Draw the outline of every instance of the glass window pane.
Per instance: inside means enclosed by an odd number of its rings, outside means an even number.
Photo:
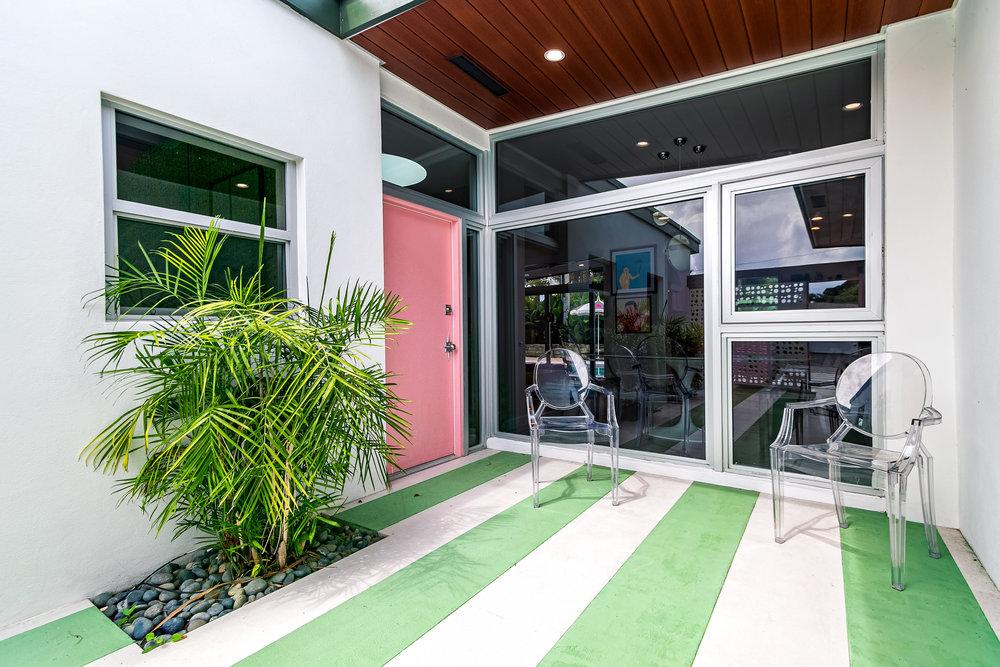
[[[770,469],[770,446],[779,433],[785,405],[791,403],[832,397],[841,373],[850,363],[872,351],[872,343],[864,341],[733,341],[732,346],[731,411],[732,417],[732,452],[734,464],[765,469]],[[823,443],[842,421],[834,407],[805,411],[798,414],[794,440],[800,444]],[[827,477],[826,466],[791,457],[788,463],[790,471]],[[871,473],[844,470],[844,482],[871,485]],[[871,446],[871,440],[853,432],[846,440]]]
[[[118,112],[116,118],[117,195],[119,199],[255,225],[259,225],[264,198],[267,202],[265,226],[284,229],[284,165],[177,130]]]
[[[409,189],[467,209],[475,209],[476,156],[454,145],[438,136],[383,110],[381,115],[382,121],[382,154],[402,157],[417,163],[426,171],[426,176],[416,184],[406,184]]]
[[[735,201],[735,251],[736,261],[735,304],[736,312],[814,309],[859,308],[865,306],[864,274],[865,262],[865,176],[860,174],[846,177],[736,195]]]
[[[793,154],[871,138],[871,61],[867,59],[795,75],[497,142],[497,211],[508,211],[648,182],[674,178],[706,169]]]
[[[170,239],[169,234],[180,232],[182,228],[118,217],[118,253],[120,257],[141,269],[148,265],[140,249],[140,244],[155,262],[159,260],[152,253]],[[241,272],[248,277],[257,271],[258,253],[258,240],[228,235],[216,260],[210,278],[214,285],[225,285],[226,271],[235,276]],[[285,292],[285,244],[275,242],[265,242],[263,257],[264,267],[262,274],[262,284],[264,288]],[[121,306],[126,308],[138,305],[142,297],[136,294],[122,301]],[[167,308],[175,304],[164,304]]]
[[[588,361],[592,377],[615,393],[623,448],[705,459],[704,300],[703,199],[691,200],[497,233],[499,424],[500,431],[527,434],[524,390],[531,382],[534,362],[546,349],[563,346],[577,351]],[[599,394],[589,398],[596,415],[604,417],[606,408]],[[562,441],[579,442],[579,433]]]
[[[466,420],[467,446],[472,447],[481,444],[480,367],[479,358],[480,350],[479,265],[479,251],[480,236],[478,231],[468,228],[465,233],[465,253],[466,261],[465,284],[465,338],[466,400],[467,409]]]

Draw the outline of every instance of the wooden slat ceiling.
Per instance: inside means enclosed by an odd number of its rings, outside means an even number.
[[[430,0],[353,38],[355,42],[384,61],[387,69],[482,127],[490,129],[588,105],[874,34],[887,24],[949,8],[954,0]],[[509,91],[498,97],[457,68],[448,58],[465,55]],[[542,58],[545,49],[559,48],[568,54],[563,62],[551,63]]]

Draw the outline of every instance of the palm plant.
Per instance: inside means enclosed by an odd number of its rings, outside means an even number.
[[[192,528],[207,534],[239,569],[283,568],[310,543],[320,523],[336,524],[322,511],[338,505],[346,480],[355,476],[366,486],[385,475],[409,429],[389,375],[367,355],[372,347],[405,328],[399,299],[370,284],[354,282],[326,300],[326,279],[317,307],[262,286],[263,234],[259,240],[257,270],[250,275],[225,273],[225,281],[212,282],[213,268],[226,238],[214,223],[207,229],[185,228],[149,254],[143,248],[144,266],[120,259],[105,288],[94,296],[105,299],[111,312],[156,316],[87,337],[91,360],[103,361],[99,374],[134,392],[138,402],[109,423],[82,452],[87,463],[109,475],[126,470],[138,459],[136,473],[121,480],[119,491],[149,515],[157,532],[173,522],[176,536]],[[335,237],[331,238],[326,268],[329,272]]]

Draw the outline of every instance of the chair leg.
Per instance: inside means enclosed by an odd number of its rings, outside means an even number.
[[[771,448],[772,505],[773,509],[774,529],[774,540],[779,544],[785,541],[783,530],[783,488],[784,482],[783,478],[784,474],[784,452],[776,448]]]
[[[933,463],[932,458],[921,453],[918,457],[918,471],[924,527],[930,558],[941,558],[938,541],[933,500]]]
[[[841,473],[840,466],[830,462],[829,469],[829,477],[831,484],[838,521],[841,528],[847,528],[849,525],[843,503],[843,498],[841,482]]]
[[[592,471],[595,435],[593,430],[587,432],[588,439],[587,456],[587,480],[592,482]]]
[[[540,436],[535,430],[531,432],[532,481],[533,507],[538,509],[539,505],[539,469],[540,447]]]
[[[610,452],[611,456],[612,495],[612,505],[616,507],[619,503],[619,430],[616,428],[611,431]]]
[[[906,477],[897,472],[890,472],[887,477],[887,511],[889,522],[890,552],[891,564],[891,579],[892,587],[898,591],[904,590],[906,521],[905,514]]]

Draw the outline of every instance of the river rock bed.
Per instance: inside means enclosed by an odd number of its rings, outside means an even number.
[[[360,527],[345,525],[318,532],[317,538],[306,550],[304,557],[297,559],[293,566],[265,577],[238,576],[217,550],[210,548],[198,550],[166,564],[129,589],[102,593],[91,600],[107,617],[120,625],[124,631],[146,649],[146,636],[151,632],[162,640],[178,633],[190,632],[343,558],[381,539],[379,533]]]

